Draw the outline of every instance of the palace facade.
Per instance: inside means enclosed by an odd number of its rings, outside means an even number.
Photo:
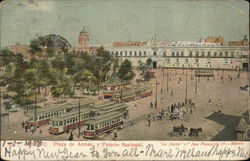
[[[248,59],[247,61],[249,51],[248,46],[244,46],[242,45],[238,46],[224,45],[224,39],[220,37],[218,38],[206,38],[199,42],[160,42],[156,36],[155,38],[150,41],[146,42],[114,42],[104,48],[109,51],[115,57],[116,57],[122,61],[126,59],[132,62],[132,66],[137,67],[146,63],[147,59],[151,58],[152,62],[152,67],[157,68],[157,67],[172,68],[194,68],[217,69],[223,69],[238,70],[243,68],[247,68],[248,64]]]

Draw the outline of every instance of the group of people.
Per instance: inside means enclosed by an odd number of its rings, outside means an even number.
[[[33,133],[38,132],[41,134],[42,134],[42,130],[33,125],[30,127],[28,127],[25,123],[25,122],[20,123],[22,124],[22,128],[24,128],[26,133],[28,133],[30,130],[31,134],[35,134]]]
[[[162,110],[158,112],[159,113],[155,115],[154,113],[150,115],[150,114],[148,115],[147,122],[148,122],[147,125],[150,126],[151,124],[151,120],[155,121],[156,120],[162,120],[163,118],[168,116],[171,120],[176,119],[181,119],[188,114],[192,113],[193,112],[193,108],[195,108],[195,104],[192,101],[192,99],[188,99],[187,101],[180,103],[180,102],[173,104],[172,104],[168,107],[163,108]]]
[[[192,101],[192,99],[188,99],[187,101],[180,103],[179,101],[176,105],[176,102],[175,104],[171,104],[171,105],[172,106],[168,107],[168,111],[170,115],[170,119],[181,119],[188,114],[194,113],[193,112],[193,108],[195,108],[195,104]]]

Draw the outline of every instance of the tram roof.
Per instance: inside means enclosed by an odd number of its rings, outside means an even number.
[[[99,109],[109,106],[116,104],[118,103],[114,102],[107,102],[109,103],[104,103],[97,105],[96,105],[92,108]]]
[[[103,114],[111,112],[116,111],[123,108],[127,108],[129,106],[125,104],[118,104],[111,106],[108,108],[101,109],[97,111],[94,111],[100,114]]]
[[[104,121],[108,119],[110,119],[120,116],[124,115],[120,112],[111,112],[109,113],[108,113],[97,116],[91,118],[85,123],[88,124],[94,124]]]
[[[79,111],[77,110],[73,110],[75,111],[71,111],[55,117],[50,120],[55,121],[62,121],[69,118],[77,116],[78,118],[79,114]],[[88,114],[90,110],[89,109],[89,108],[85,109],[84,109],[80,111],[80,115],[83,114]]]
[[[37,114],[40,114],[49,112],[53,112],[61,109],[74,108],[79,106],[79,101],[73,101],[75,102],[70,102],[62,105],[48,106],[50,107],[41,108],[37,109]],[[85,98],[82,102],[80,99],[80,106],[81,108],[85,106],[86,105],[90,104],[95,103],[95,100],[93,99],[87,98],[87,101]],[[34,111],[34,110],[30,112],[26,115],[33,115]]]

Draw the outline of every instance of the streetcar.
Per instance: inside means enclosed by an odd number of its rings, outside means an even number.
[[[125,91],[121,93],[113,95],[111,101],[120,102],[122,96],[122,102],[126,102],[133,101],[136,99],[136,94],[134,90],[129,90],[131,91]]]
[[[128,118],[128,105],[127,105],[124,103],[108,102],[110,103],[106,103],[99,105],[94,106],[91,108],[91,112],[92,116],[96,116],[101,115],[106,113],[117,112],[123,113],[122,114],[124,118]]]
[[[146,86],[142,86],[136,89],[136,93],[137,97],[141,98],[145,97],[153,95],[152,94],[152,90],[153,92],[152,87],[153,86],[147,85]]]
[[[90,119],[102,117],[108,114],[110,114],[119,113],[123,118],[127,118],[128,114],[128,112],[127,105],[123,103],[109,102],[105,103],[103,103],[98,105],[92,106],[79,111],[75,110],[51,119],[49,131],[50,134],[58,135],[59,134],[84,126],[86,121],[89,121]],[[80,119],[79,121],[79,117],[80,115]]]
[[[56,135],[64,133],[77,128],[83,126],[88,119],[89,117],[89,113],[90,113],[88,108],[83,110],[77,111],[77,110],[69,112],[51,119],[50,124],[49,133],[52,134]],[[79,121],[79,117],[80,115],[80,119]]]
[[[116,111],[112,112],[108,112],[104,114],[94,117],[90,118],[86,123],[86,127],[84,131],[84,137],[89,139],[98,137],[99,136],[104,133],[109,132],[115,129],[124,127],[123,126],[123,115],[121,112],[117,112]]]
[[[195,72],[195,76],[198,77],[213,77],[214,75],[213,71],[209,70],[199,70]]]
[[[75,108],[79,108],[79,102],[77,101],[69,103],[62,105],[57,105],[44,108],[39,108],[36,113],[37,117],[36,121],[34,120],[35,116],[35,111],[30,111],[30,112],[26,114],[27,119],[25,122],[25,127],[26,125],[29,129],[32,126],[40,127],[41,126],[49,123],[50,119],[54,117],[62,115],[71,111],[73,111],[77,109]],[[94,105],[95,101],[96,100],[90,99],[85,99],[82,101],[80,101],[80,107],[83,108],[87,106],[91,106]]]

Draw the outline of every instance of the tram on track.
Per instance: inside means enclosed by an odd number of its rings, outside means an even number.
[[[26,122],[25,120],[25,124],[29,129],[32,125],[33,126],[39,127],[43,125],[48,124],[51,119],[51,118],[62,115],[69,112],[73,111],[79,108],[79,101],[75,101],[75,102],[68,103],[63,105],[56,105],[44,108],[38,108],[36,114],[37,118],[35,122],[35,111],[33,110],[26,114],[27,120]],[[91,99],[87,98],[89,99],[84,99],[81,101],[80,102],[80,108],[84,108],[87,106],[92,106],[95,104],[95,100],[93,99]]]
[[[127,105],[123,103],[109,102],[101,104],[92,106],[79,111],[73,111],[57,117],[51,119],[50,124],[49,133],[52,134],[57,135],[83,126],[85,125],[89,125],[85,122],[89,122],[91,120],[95,120],[99,118],[105,119],[107,115],[110,117],[114,117],[111,115],[115,115],[117,118],[117,114],[123,119],[128,117],[128,112]],[[80,115],[80,119],[79,121],[79,117]]]
[[[91,118],[86,123],[86,127],[84,131],[84,137],[87,138],[95,138],[99,136],[104,133],[111,131],[118,128],[122,128],[123,126],[123,114],[119,112],[109,112],[111,113],[107,113]]]

